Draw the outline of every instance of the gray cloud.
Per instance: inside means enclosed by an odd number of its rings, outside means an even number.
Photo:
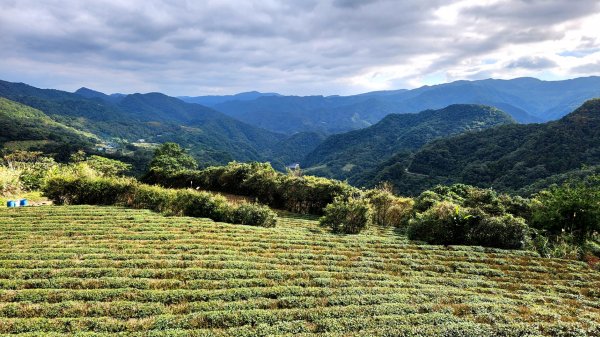
[[[545,69],[557,66],[556,62],[555,62],[547,58],[541,57],[522,57],[512,61],[508,63],[507,68],[514,68],[535,69]]]
[[[596,61],[596,62],[591,63],[575,67],[573,70],[575,73],[584,74],[600,74],[600,61]]]
[[[478,0],[458,11],[455,22],[436,19],[439,8],[457,1],[430,0],[400,1],[391,0],[267,1],[185,1],[135,0],[129,1],[23,0],[0,2],[0,78],[71,90],[83,85],[109,92],[161,91],[174,95],[196,95],[215,92],[228,93],[254,89],[299,94],[344,94],[368,89],[347,80],[378,68],[404,65],[427,57],[432,60],[423,66],[418,76],[464,67],[465,60],[485,56],[506,46],[561,39],[565,33],[555,25],[574,22],[599,10],[599,1],[534,1],[506,0],[491,6],[480,6]],[[523,57],[510,61],[508,68],[538,70],[556,66],[548,59]],[[408,83],[405,77],[399,75],[389,83]],[[582,44],[596,44],[596,39],[582,37]],[[474,69],[475,73],[488,74],[489,70]]]

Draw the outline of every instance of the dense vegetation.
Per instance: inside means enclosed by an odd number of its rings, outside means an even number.
[[[42,151],[63,158],[68,158],[69,154],[81,148],[89,148],[93,143],[92,135],[86,134],[56,122],[40,111],[7,99],[0,97],[0,148],[4,152],[11,152],[17,150],[23,150]]]
[[[204,165],[223,164],[233,160],[270,160],[271,153],[280,148],[287,136],[264,130],[238,121],[212,109],[196,104],[192,104],[158,93],[111,96],[83,90],[76,94],[56,90],[40,89],[23,84],[0,81],[0,97],[4,97],[38,109],[54,120],[79,130],[94,134],[97,138],[110,141],[116,144],[123,142],[130,144],[144,138],[145,143],[160,143],[172,141],[182,144]],[[139,151],[144,151],[130,145],[127,149],[131,156],[137,156]],[[304,152],[300,152],[297,158],[281,158],[298,161],[314,147],[310,147]],[[286,163],[277,161],[276,164],[281,170]],[[137,165],[137,161],[133,159],[129,161]]]
[[[132,179],[99,177],[64,177],[60,176],[48,179],[44,185],[43,193],[57,204],[66,204],[77,205],[81,204],[96,205],[117,205],[143,209],[148,209],[173,215],[183,215],[207,218],[219,221],[247,225],[267,227],[275,226],[275,214],[268,207],[254,204],[231,205],[224,197],[201,191],[189,190],[173,190],[141,184]]]
[[[146,182],[172,188],[192,188],[229,193],[250,197],[272,207],[299,213],[321,214],[324,207],[330,203],[337,197],[347,198],[360,191],[344,182],[319,177],[307,176],[297,176],[292,173],[286,174],[276,171],[267,163],[242,163],[232,162],[225,166],[219,166],[209,167],[202,170],[183,170],[175,172],[170,172],[158,169],[152,170],[143,178]]]
[[[403,194],[415,194],[439,184],[464,183],[484,187],[492,187],[498,191],[517,192],[527,195],[547,187],[552,183],[562,183],[570,177],[581,177],[594,172],[593,166],[600,164],[600,98],[587,102],[575,111],[558,121],[543,124],[502,126],[474,133],[470,133],[434,141],[426,145],[413,155],[409,154],[399,155],[376,168],[377,173],[363,178],[361,182],[367,185],[374,184],[380,180],[392,182],[397,191]]]
[[[415,114],[392,114],[387,116],[381,121],[370,127],[346,133],[330,136],[305,158],[302,163],[302,167],[312,174],[340,179],[348,179],[350,183],[355,183],[358,176],[373,169],[380,163],[385,161],[400,151],[414,151],[432,140],[471,131],[475,131],[502,125],[515,123],[513,119],[505,113],[494,108],[475,105],[452,105],[443,109],[437,110],[428,110]]]
[[[391,232],[367,233],[351,236],[334,235],[320,228],[315,221],[280,217],[276,229],[228,225],[204,219],[167,217],[147,211],[108,207],[56,206],[0,211],[0,334],[22,334],[26,336],[62,336],[75,333],[88,336],[260,336],[268,335],[326,336],[592,336],[600,334],[599,325],[600,274],[575,261],[540,258],[527,251],[505,251],[475,247],[414,245]]]

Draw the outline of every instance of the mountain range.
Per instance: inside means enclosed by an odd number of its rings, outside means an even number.
[[[141,173],[155,144],[171,141],[181,144],[204,166],[235,161],[269,161],[280,171],[290,164],[299,163],[306,173],[343,179],[359,186],[372,186],[381,181],[391,181],[400,193],[414,194],[439,183],[463,182],[480,186],[521,193],[534,190],[533,184],[542,185],[594,171],[599,164],[597,101],[592,101],[568,115],[586,100],[600,95],[600,76],[561,81],[542,81],[530,78],[502,80],[461,81],[409,90],[380,91],[350,96],[285,96],[274,93],[251,92],[225,96],[171,97],[161,93],[107,94],[85,87],[73,92],[38,88],[22,83],[0,82],[1,149],[8,152],[17,149],[39,150],[53,155],[59,160],[67,158],[69,153],[81,148],[91,153],[101,151],[106,143],[117,150],[106,154],[134,164]]]
[[[252,100],[230,100],[214,105],[215,109],[247,123],[276,132],[291,134],[298,132],[319,132],[328,134],[339,133],[366,127],[376,123],[390,113],[414,113],[429,109],[440,109],[452,104],[479,104],[492,106],[508,113],[519,123],[543,122],[558,119],[573,110],[587,100],[600,96],[600,77],[594,76],[561,81],[544,81],[533,78],[520,78],[509,80],[492,79],[472,81],[459,81],[407,90],[382,91],[350,96],[261,96]]]

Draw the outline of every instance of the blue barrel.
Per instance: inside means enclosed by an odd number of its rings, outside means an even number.
[[[26,199],[21,199],[19,203],[19,206],[23,207],[28,206],[28,200]]]
[[[12,200],[8,200],[10,201],[7,201],[7,207],[16,207],[16,202]]]

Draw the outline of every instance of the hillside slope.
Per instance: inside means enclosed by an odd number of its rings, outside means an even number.
[[[87,148],[93,145],[92,135],[83,133],[72,128],[68,127],[53,120],[40,111],[16,102],[0,97],[0,148],[10,150],[30,150],[41,151],[48,154],[54,154],[60,156],[67,156],[71,152],[83,148]]]
[[[391,171],[388,167],[396,163],[388,163],[387,167],[379,167],[381,171],[387,170],[391,179],[400,191],[411,189],[423,190],[437,183],[451,183],[460,182],[483,187],[491,187],[503,191],[515,191],[525,187],[538,180],[580,169],[583,165],[591,166],[600,164],[600,98],[586,102],[580,107],[560,120],[543,124],[521,125],[509,125],[439,140],[432,142],[417,152],[407,166],[398,166]]]
[[[266,160],[265,154],[274,146],[284,139],[284,135],[268,131],[243,123],[212,109],[196,104],[186,103],[178,99],[158,93],[128,95],[124,96],[110,96],[88,89],[79,89],[76,94],[57,90],[35,88],[25,84],[0,81],[0,97],[5,97],[40,110],[56,121],[80,130],[95,134],[104,139],[124,139],[130,142],[143,139],[147,142],[161,143],[167,141],[177,142],[188,148],[203,165],[222,164],[234,160],[244,161],[253,160]]]
[[[500,125],[516,123],[509,115],[497,109],[489,107],[476,105],[452,105],[443,109],[437,110],[428,110],[415,114],[391,114],[373,126],[363,129],[330,136],[303,160],[302,166],[312,172],[338,179],[348,179],[353,183],[354,177],[372,169],[398,152],[416,150],[431,140],[470,131],[475,131]],[[311,167],[318,167],[318,170],[310,170]]]
[[[147,211],[108,207],[74,206],[49,206],[14,210],[0,208],[0,334],[23,333],[29,336],[80,334],[98,336],[276,336],[280,335],[381,336],[596,336],[600,333],[598,309],[600,274],[581,262],[541,258],[528,251],[507,251],[478,247],[421,245],[410,243],[392,231],[345,236],[332,234],[311,220],[280,218],[275,229],[225,224],[197,218],[167,217]]]

